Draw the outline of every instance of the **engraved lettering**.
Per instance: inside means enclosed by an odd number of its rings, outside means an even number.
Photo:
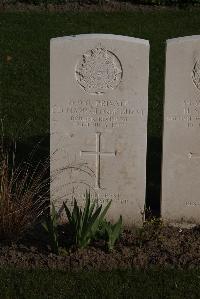
[[[75,126],[82,127],[116,128],[125,127],[125,123],[127,126],[135,117],[143,119],[144,117],[144,109],[136,107],[129,107],[129,101],[108,99],[104,100],[98,100],[94,102],[88,99],[77,99],[77,100],[71,98],[65,106],[54,106],[52,110],[52,114],[60,113],[64,113]]]

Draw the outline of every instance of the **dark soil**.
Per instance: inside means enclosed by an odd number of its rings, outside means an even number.
[[[37,237],[33,233],[28,235],[22,240],[13,244],[1,244],[0,249],[0,268],[10,266],[20,268],[35,268],[58,269],[74,271],[83,270],[103,270],[137,268],[148,268],[154,265],[164,267],[166,266],[176,268],[195,268],[200,266],[200,225],[189,229],[184,229],[179,227],[165,226],[155,223],[151,224],[147,224],[142,228],[138,228],[123,231],[120,238],[117,242],[113,252],[108,252],[105,240],[101,239],[95,240],[85,249],[76,249],[69,245],[71,237],[69,233],[62,234],[64,227],[60,227],[61,237],[61,241],[67,250],[58,256],[51,253],[45,236],[41,231],[37,231]]]
[[[80,12],[88,12],[103,11],[107,12],[126,11],[144,11],[167,10],[174,10],[179,8],[177,7],[172,7],[160,6],[132,4],[127,2],[121,2],[111,1],[103,5],[87,4],[87,0],[85,4],[80,4],[77,2],[73,3],[59,4],[54,4],[50,3],[37,5],[32,4],[28,4],[21,2],[17,2],[13,4],[5,1],[1,2],[0,0],[0,11],[20,11],[24,12],[31,11],[39,12],[44,11],[51,12],[65,12],[69,11]]]

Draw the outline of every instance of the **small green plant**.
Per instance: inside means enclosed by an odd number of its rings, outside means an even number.
[[[118,240],[121,233],[122,225],[122,216],[120,215],[119,221],[114,224],[109,223],[111,222],[105,222],[104,224],[104,228],[107,235],[107,242],[108,250],[111,251],[114,249],[115,242]]]
[[[96,240],[101,239],[105,239],[106,235],[106,230],[107,220],[105,219],[103,219],[99,224],[95,237]]]
[[[50,217],[47,218],[42,224],[42,225],[48,234],[49,239],[52,252],[58,255],[59,253],[58,235],[58,223],[59,217],[57,212],[56,212],[54,204],[52,202],[51,214],[50,212]]]
[[[90,207],[90,192],[86,191],[86,202],[83,213],[79,207],[78,207],[76,199],[74,201],[74,207],[72,213],[70,211],[67,207],[65,203],[63,203],[64,205],[65,211],[74,237],[74,241],[75,245],[79,248],[83,248],[87,246],[90,242],[92,238],[97,234],[98,228],[100,224],[104,219],[106,213],[110,206],[111,202],[112,201],[110,201],[101,213],[102,205],[96,208],[94,212],[95,204],[94,202]]]

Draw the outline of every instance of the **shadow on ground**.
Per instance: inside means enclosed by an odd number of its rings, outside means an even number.
[[[147,157],[147,175],[146,198],[146,208],[151,210],[150,216],[148,211],[146,217],[153,216],[160,216],[160,203],[161,181],[161,162],[162,142],[162,138],[150,137],[148,138]],[[34,169],[39,162],[45,162],[50,156],[50,138],[48,134],[41,136],[34,136],[25,140],[26,141],[18,140],[16,142],[16,157],[15,155],[16,164],[26,161],[30,161]],[[15,150],[15,145],[11,139],[5,138],[4,142],[11,150]]]
[[[146,209],[150,208],[151,212],[153,216],[160,216],[160,206],[161,184],[161,165],[162,157],[161,159],[162,151],[162,138],[151,137],[149,139],[148,137],[147,156],[147,176],[146,197]],[[148,219],[148,212],[146,216]]]

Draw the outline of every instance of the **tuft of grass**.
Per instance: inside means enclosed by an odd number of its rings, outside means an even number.
[[[31,229],[36,222],[45,212],[47,205],[49,189],[49,179],[47,176],[49,165],[48,161],[44,163],[39,162],[34,168],[31,164],[31,161],[26,162],[22,162],[16,165],[15,160],[15,151],[11,151],[4,146],[3,139],[0,146],[0,240],[4,240],[17,241],[30,227]]]

